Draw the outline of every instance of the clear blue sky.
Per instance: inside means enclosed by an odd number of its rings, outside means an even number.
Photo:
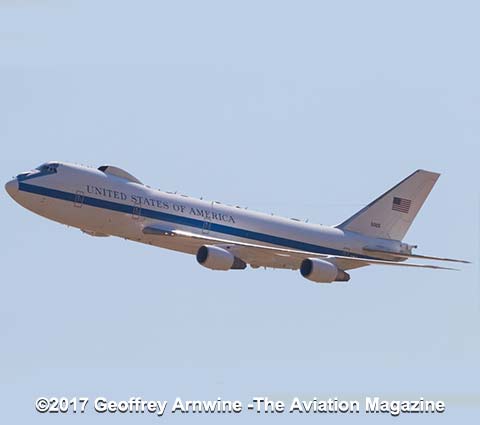
[[[215,273],[202,268],[189,256],[113,238],[97,239],[36,216],[18,206],[1,190],[2,290],[0,305],[2,423],[159,423],[288,422],[387,423],[385,416],[171,416],[161,419],[151,416],[41,416],[34,411],[33,400],[42,395],[126,398],[136,394],[148,399],[213,398],[219,396],[247,401],[258,394],[288,400],[291,396],[360,398],[371,394],[393,399],[426,397],[445,399],[448,411],[442,416],[403,416],[400,423],[451,423],[459,419],[469,424],[479,418],[480,295],[478,269],[479,214],[480,62],[478,52],[480,7],[473,1],[210,2],[133,2],[53,1],[3,2],[0,8],[0,108],[1,174],[4,181],[47,160],[64,160],[93,165],[112,164],[121,166],[152,186],[326,224],[337,224],[418,167],[441,172],[442,176],[405,240],[420,245],[419,252],[474,260],[459,273],[374,267],[353,271],[351,284],[313,285],[295,272],[254,270]]]

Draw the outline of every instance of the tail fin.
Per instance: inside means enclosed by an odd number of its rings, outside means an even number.
[[[344,222],[337,226],[338,228],[355,232],[369,236],[387,239],[398,240],[402,240],[437,180],[440,174],[423,170],[417,170],[405,179]]]

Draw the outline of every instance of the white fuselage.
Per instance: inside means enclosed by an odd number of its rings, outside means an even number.
[[[122,177],[91,168],[72,164],[58,163],[49,171],[47,162],[46,169],[22,174],[7,184],[7,191],[22,206],[40,215],[55,221],[84,230],[93,235],[111,235],[195,255],[200,243],[193,241],[187,242],[173,238],[162,238],[142,233],[145,226],[158,225],[165,229],[190,231],[194,233],[232,240],[333,255],[370,257],[364,247],[380,247],[385,250],[399,252],[402,244],[398,241],[373,238],[332,227],[306,223],[208,201],[160,191]],[[257,264],[263,266],[282,267],[281,258],[273,264]]]

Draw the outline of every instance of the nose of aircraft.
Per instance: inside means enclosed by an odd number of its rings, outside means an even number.
[[[9,195],[10,195],[13,199],[18,190],[18,183],[17,179],[13,179],[13,180],[8,181],[5,186],[5,188]]]

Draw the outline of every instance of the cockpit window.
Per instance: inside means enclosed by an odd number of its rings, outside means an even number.
[[[57,169],[59,165],[58,163],[46,163],[36,168],[37,170],[43,173],[57,173]]]
[[[53,162],[45,163],[30,171],[22,173],[16,176],[19,181],[27,180],[31,179],[45,176],[58,173],[56,172],[60,164]]]

